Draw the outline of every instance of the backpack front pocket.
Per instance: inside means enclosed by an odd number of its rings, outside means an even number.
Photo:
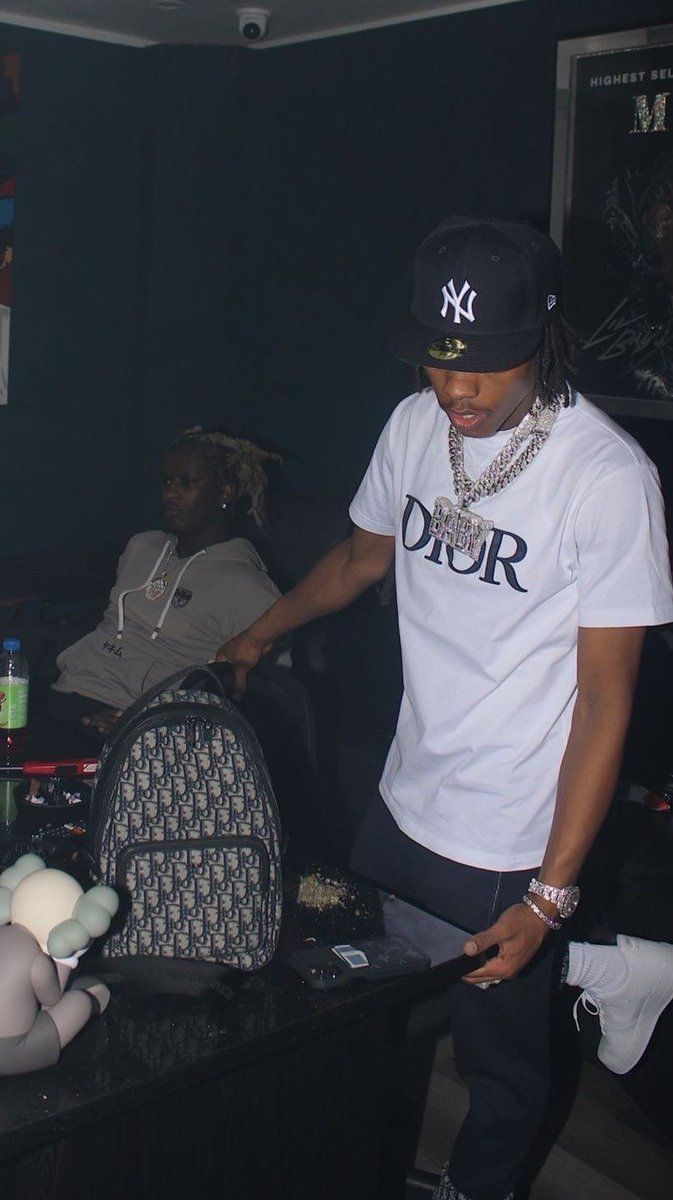
[[[198,959],[224,963],[248,970],[261,966],[271,955],[273,948],[268,939],[269,857],[264,841],[255,837],[221,837],[137,842],[125,846],[116,855],[116,885],[126,896],[126,917],[122,929],[110,939],[108,953]]]

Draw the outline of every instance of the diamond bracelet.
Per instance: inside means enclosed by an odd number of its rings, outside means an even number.
[[[562,923],[550,917],[526,894],[522,898],[522,902],[535,913],[535,915],[545,923],[552,930],[557,931],[562,928]]]

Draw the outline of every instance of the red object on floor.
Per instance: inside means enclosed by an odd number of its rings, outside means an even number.
[[[646,807],[654,811],[667,812],[672,812],[672,807],[670,795],[660,795],[654,792],[648,792],[645,796],[643,802]]]

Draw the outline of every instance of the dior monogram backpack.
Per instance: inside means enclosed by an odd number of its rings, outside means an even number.
[[[104,880],[121,892],[121,915],[102,951],[106,957],[151,956],[215,963],[249,971],[263,966],[275,953],[281,914],[280,824],[265,759],[251,726],[226,696],[222,679],[203,667],[169,677],[127,710],[104,748],[92,797],[89,827],[91,850]]]

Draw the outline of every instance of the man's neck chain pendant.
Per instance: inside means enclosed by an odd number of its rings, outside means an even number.
[[[449,430],[449,455],[457,504],[442,495],[436,499],[429,529],[432,536],[476,561],[479,557],[487,537],[495,523],[471,511],[468,506],[502,490],[521,474],[537,455],[547,441],[561,406],[559,400],[546,407],[538,398],[499,453],[476,480],[471,480],[466,474],[464,462],[464,438],[451,424]]]
[[[156,601],[161,598],[168,586],[168,572],[174,552],[175,547],[174,544],[169,550],[166,558],[159,573],[149,581],[145,589],[145,595],[147,599],[152,602]]]

